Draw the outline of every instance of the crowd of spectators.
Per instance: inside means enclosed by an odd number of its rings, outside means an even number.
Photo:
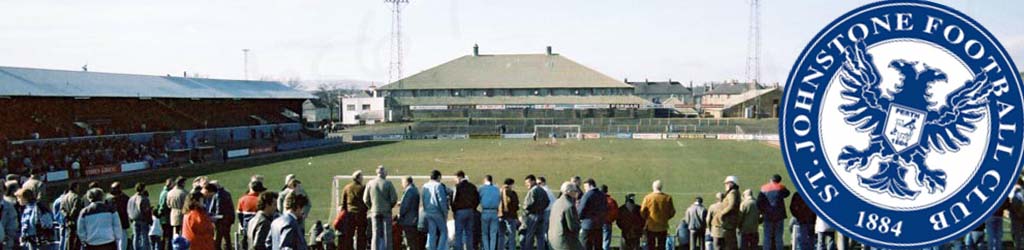
[[[677,210],[673,196],[664,192],[662,180],[653,181],[651,191],[638,200],[636,193],[626,193],[622,205],[612,196],[607,186],[576,176],[564,182],[556,189],[542,176],[526,175],[518,194],[515,179],[507,178],[499,184],[492,175],[485,175],[479,185],[473,183],[462,170],[455,173],[455,185],[444,184],[439,170],[430,171],[430,179],[418,187],[411,176],[404,177],[399,186],[389,181],[387,169],[379,165],[374,176],[365,180],[361,171],[356,171],[340,194],[342,203],[335,218],[327,224],[308,218],[313,205],[301,182],[293,174],[285,177],[286,186],[278,193],[267,189],[262,175],[254,175],[236,203],[228,189],[215,180],[199,175],[188,186],[184,177],[168,178],[159,193],[150,196],[144,183],[136,183],[132,197],[123,191],[120,182],[113,182],[107,189],[92,181],[85,190],[76,182],[71,182],[55,200],[42,200],[47,183],[38,176],[7,175],[0,191],[0,244],[14,250],[330,250],[476,250],[611,250],[613,226],[617,226],[622,234],[619,250],[785,250],[783,232],[788,223],[793,250],[824,250],[849,249],[858,244],[838,233],[811,210],[799,194],[788,189],[778,174],[770,177],[756,196],[751,189],[741,190],[737,176],[726,176],[713,204],[706,206],[699,195],[685,210]],[[964,237],[931,249],[1020,249],[1024,242],[1024,182],[1018,181],[1012,192],[986,224]],[[1009,216],[1012,239],[1003,241],[1004,216]],[[674,232],[669,224],[678,215],[682,215]],[[312,228],[305,231],[307,220]]]
[[[61,138],[83,136],[117,135],[150,132],[163,132],[215,128],[292,123],[297,121],[282,114],[282,110],[301,111],[301,100],[262,100],[203,99],[199,100],[177,99],[159,99],[143,100],[136,98],[92,98],[86,99],[64,98],[0,98],[0,107],[4,107],[4,111],[0,114],[0,139],[7,138],[15,140]]]
[[[133,142],[126,137],[102,137],[86,139],[50,141],[33,143],[13,144],[0,144],[0,172],[4,174],[12,173],[28,175],[34,173],[39,174],[52,171],[69,170],[75,174],[81,174],[82,166],[91,166],[117,164],[164,159],[168,157],[164,146],[156,140],[146,143]]]

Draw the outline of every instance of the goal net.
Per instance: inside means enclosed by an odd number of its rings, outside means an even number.
[[[352,175],[338,175],[333,177],[332,184],[332,208],[330,212],[330,220],[332,221],[337,216],[338,210],[342,204],[341,200],[343,188],[347,185],[352,182]],[[392,182],[400,198],[403,192],[402,181],[405,178],[410,176],[407,175],[393,175],[386,178]],[[448,186],[450,190],[454,190],[455,179],[455,175],[443,175],[441,178],[441,182]],[[430,178],[426,175],[420,176],[411,176],[413,179],[417,189],[421,189],[423,184],[427,182]],[[364,172],[364,184],[369,180],[377,177],[370,172],[369,176]],[[397,209],[398,205],[394,208]]]
[[[568,139],[582,139],[581,129],[581,125],[534,125],[534,135],[538,138],[545,138]]]

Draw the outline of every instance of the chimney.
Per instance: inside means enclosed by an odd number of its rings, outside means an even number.
[[[551,46],[547,46],[546,49],[546,54],[550,56],[551,55],[553,55],[552,51],[552,47]]]
[[[473,49],[473,56],[479,56],[479,48],[477,44],[474,44]]]

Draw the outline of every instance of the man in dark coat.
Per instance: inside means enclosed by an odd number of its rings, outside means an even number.
[[[474,235],[474,225],[479,222],[475,215],[476,208],[479,204],[479,194],[476,186],[467,179],[464,172],[460,170],[456,174],[457,182],[455,192],[451,201],[451,210],[454,211],[455,221],[454,248],[457,250],[473,250],[475,245]]]
[[[794,193],[790,206],[790,211],[794,218],[792,233],[793,245],[796,250],[806,250],[813,249],[814,242],[813,238],[814,227],[816,220],[816,215],[807,205],[798,193]]]
[[[623,241],[621,244],[621,250],[640,250],[640,240],[643,234],[644,229],[643,224],[643,219],[640,213],[640,206],[635,203],[635,194],[626,194],[624,204],[618,208],[619,214],[616,223],[622,232]]]
[[[397,224],[401,226],[407,245],[410,250],[422,250],[424,247],[424,241],[420,240],[420,234],[417,228],[419,216],[420,199],[420,195],[411,176],[403,178],[403,185],[404,189],[401,200],[399,204],[399,212]],[[395,246],[399,245],[397,241]]]
[[[602,236],[602,232],[607,210],[607,197],[597,187],[594,179],[587,179],[584,183],[584,187],[585,193],[579,202],[578,213],[580,216],[582,229],[581,234],[584,250],[601,250],[603,243]]]
[[[125,194],[121,189],[121,182],[115,182],[111,184],[110,199],[108,200],[108,204],[112,205],[117,213],[121,222],[122,235],[128,235],[128,229],[130,226],[128,212],[127,210],[130,197]],[[123,249],[127,249],[129,240],[121,238],[118,243]]]
[[[790,195],[790,191],[781,182],[782,179],[780,175],[776,174],[771,177],[768,183],[761,186],[760,193],[757,198],[757,206],[762,215],[763,223],[763,236],[762,241],[764,250],[783,250],[783,241],[784,221],[787,216],[786,212],[785,199]]]
[[[232,197],[230,193],[224,188],[219,185],[216,181],[212,181],[204,187],[203,192],[209,200],[210,204],[206,204],[210,217],[214,220],[215,228],[215,246],[217,250],[230,250],[234,247],[232,243],[230,229],[232,228],[235,218],[235,211]]]

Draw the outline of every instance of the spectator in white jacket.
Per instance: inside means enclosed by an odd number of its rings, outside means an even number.
[[[818,217],[815,223],[815,230],[817,237],[816,250],[836,250],[836,231],[832,228],[820,217]]]
[[[93,188],[86,193],[87,199],[91,202],[88,206],[82,210],[78,219],[77,232],[85,250],[127,250],[119,247],[118,242],[124,239],[124,237],[120,219],[115,209],[104,202],[105,194],[100,188]]]

